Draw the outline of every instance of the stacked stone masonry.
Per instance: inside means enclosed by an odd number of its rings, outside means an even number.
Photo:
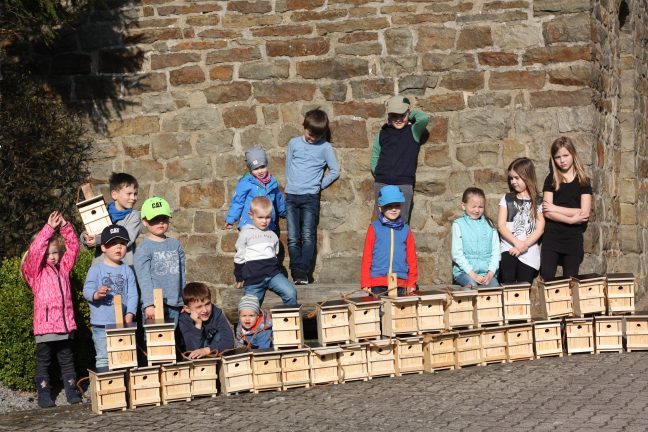
[[[284,186],[285,151],[290,137],[300,134],[303,113],[320,106],[331,116],[334,147],[341,165],[341,178],[323,193],[315,280],[329,283],[358,282],[361,250],[373,203],[373,181],[369,172],[370,142],[386,118],[385,101],[398,92],[412,98],[416,107],[430,114],[429,136],[420,153],[412,225],[415,234],[422,284],[450,281],[450,223],[459,213],[460,192],[472,184],[486,189],[488,213],[496,215],[498,199],[507,191],[505,167],[516,157],[527,156],[535,161],[540,183],[547,173],[550,143],[561,134],[574,139],[595,187],[595,213],[586,233],[583,272],[633,271],[644,282],[647,271],[648,211],[648,77],[648,6],[644,0],[626,0],[627,17],[619,0],[384,0],[292,0],[222,1],[144,0],[128,3],[108,2],[119,14],[96,11],[69,44],[69,53],[54,60],[50,72],[59,76],[72,101],[81,104],[107,86],[118,95],[119,103],[91,113],[104,125],[95,135],[93,180],[105,182],[111,171],[127,171],[139,178],[141,198],[156,194],[167,197],[175,211],[171,229],[186,249],[188,279],[209,282],[219,296],[234,295],[232,265],[236,233],[224,230],[224,218],[236,183],[244,171],[243,153],[254,144],[262,144],[270,155],[270,170]],[[125,69],[119,61],[130,57],[139,60]],[[283,244],[287,227],[282,222]]]

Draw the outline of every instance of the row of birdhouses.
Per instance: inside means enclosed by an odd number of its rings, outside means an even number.
[[[560,279],[549,282],[540,281],[538,289],[541,311],[545,319],[552,319],[566,317],[584,317],[590,315],[608,315],[631,314],[635,312],[635,284],[634,275],[628,273],[603,275],[597,274],[588,274],[566,279]]]
[[[217,393],[217,367],[218,361],[215,357],[186,362],[172,363],[160,365],[99,373],[89,371],[91,401],[93,412],[100,414],[104,411],[134,409],[141,406],[166,404],[175,401],[190,401],[193,397],[206,396],[216,397]]]
[[[199,396],[217,396],[217,381],[223,393],[227,395],[242,392],[280,391],[323,384],[335,384],[381,377],[455,369],[476,365],[510,362],[567,354],[584,353],[623,352],[625,338],[627,351],[648,350],[648,316],[598,316],[593,318],[579,318],[489,327],[393,338],[385,338],[326,347],[318,346],[276,350],[239,350],[214,358],[101,373],[90,372],[90,388],[93,412],[100,414],[104,411],[164,404],[174,401],[187,401]]]

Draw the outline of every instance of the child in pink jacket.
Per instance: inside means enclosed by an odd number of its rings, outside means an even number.
[[[69,275],[79,254],[79,243],[72,224],[68,223],[57,210],[50,214],[46,224],[32,242],[23,260],[21,272],[34,294],[34,333],[36,341],[36,373],[34,379],[38,397],[38,405],[42,408],[54,406],[50,391],[48,369],[53,355],[57,356],[64,382],[66,398],[71,405],[82,401],[76,388],[76,375],[73,361],[72,342],[73,333],[77,329],[74,317],[71,288]],[[57,228],[64,241],[57,234]]]

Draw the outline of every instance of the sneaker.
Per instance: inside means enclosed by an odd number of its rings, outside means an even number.
[[[308,283],[308,278],[306,273],[302,271],[297,270],[293,272],[292,277],[295,284],[296,285],[307,285]]]

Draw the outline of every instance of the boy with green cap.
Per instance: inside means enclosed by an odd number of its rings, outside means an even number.
[[[143,313],[145,319],[155,319],[155,307],[153,303],[153,288],[162,288],[164,300],[164,318],[177,322],[183,305],[182,290],[185,284],[185,254],[179,242],[175,239],[169,237],[165,234],[169,228],[172,212],[168,202],[161,197],[153,196],[143,203],[141,211],[143,224],[148,230],[147,235],[137,248],[134,259],[134,269],[140,289]]]

